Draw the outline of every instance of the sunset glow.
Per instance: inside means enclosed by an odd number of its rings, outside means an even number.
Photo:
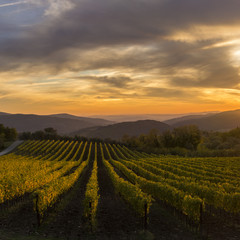
[[[130,1],[92,0],[39,0],[12,1],[0,0],[0,112],[44,114],[66,112],[78,115],[116,114],[175,113],[183,113],[209,111],[222,111],[240,108],[240,70],[240,18],[239,13],[240,1],[208,1],[204,0],[190,1],[185,0],[181,1],[137,0]]]

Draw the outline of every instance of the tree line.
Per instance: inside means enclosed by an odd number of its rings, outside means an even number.
[[[19,139],[24,140],[69,140],[82,141],[105,142],[115,144],[121,143],[128,147],[136,149],[136,150],[150,153],[163,154],[167,155],[168,154],[184,156],[240,156],[240,128],[236,128],[227,132],[223,132],[201,131],[196,125],[188,125],[168,130],[162,133],[155,129],[153,129],[147,134],[142,134],[139,136],[132,136],[124,135],[120,142],[111,139],[89,138],[91,139],[81,136],[65,136],[59,135],[55,129],[50,127],[43,130],[32,132],[25,132],[19,133]],[[10,139],[16,139],[17,134],[15,129],[13,129],[0,125],[0,145],[6,141],[10,141]]]
[[[142,134],[138,137],[125,135],[123,137],[121,141],[129,147],[134,148],[140,151],[145,151],[150,153],[163,154],[169,154],[185,156],[240,156],[240,128],[236,128],[226,132],[201,131],[197,126],[193,125],[189,125],[185,126],[179,127],[166,131],[162,133],[155,129],[151,130],[148,134]]]
[[[2,124],[0,124],[0,150],[4,149],[8,143],[16,140],[17,138],[17,132],[15,128],[12,128],[6,127]]]
[[[73,141],[71,140],[78,141],[87,141],[100,143],[100,142],[104,143],[105,142],[115,144],[115,143],[119,143],[119,141],[116,141],[109,138],[110,139],[103,139],[105,140],[98,138],[89,138],[81,136],[72,136],[62,135],[58,134],[57,130],[51,127],[47,128],[43,129],[45,130],[40,130],[33,132],[25,132],[19,133],[19,139],[22,140],[56,140]]]

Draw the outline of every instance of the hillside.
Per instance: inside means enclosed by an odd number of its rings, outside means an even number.
[[[9,115],[9,113],[1,112],[0,111],[0,116],[3,115]]]
[[[96,125],[98,126],[102,126],[112,124],[115,122],[107,120],[100,118],[96,118],[82,117],[69,114],[65,113],[61,113],[63,114],[56,114],[48,115],[46,116],[61,118],[69,119],[80,120],[86,121],[96,126]]]
[[[164,123],[152,120],[139,120],[141,121],[131,122],[125,122],[99,127],[95,127],[79,130],[81,131],[74,132],[70,135],[78,135],[87,137],[98,138],[104,139],[109,138],[116,140],[119,140],[126,134],[130,136],[138,136],[141,134],[145,134],[149,133],[150,130],[155,129],[159,131],[160,132],[166,131],[166,130],[170,129],[170,126]]]
[[[154,120],[150,120],[128,121],[115,124],[111,121],[99,118],[81,117],[64,113],[62,114],[45,115],[23,114],[12,114],[0,112],[0,124],[4,124],[6,126],[16,128],[18,132],[28,131],[33,132],[39,130],[43,130],[44,128],[51,127],[55,128],[59,134],[73,135],[79,135],[87,137],[109,138],[117,140],[121,139],[124,134],[127,134],[131,136],[137,136],[141,134],[147,134],[152,129],[157,129],[162,132],[170,128],[187,125],[197,125],[201,130],[214,131],[226,131],[240,126],[240,110],[236,110],[232,111],[228,111],[219,113],[208,113],[204,114],[183,116],[162,122]]]
[[[80,118],[76,117],[76,119],[68,118],[49,116],[34,115],[32,114],[29,115],[25,114],[0,114],[0,123],[4,124],[4,126],[6,126],[16,128],[17,131],[20,132],[28,131],[33,132],[39,130],[43,130],[43,129],[48,127],[52,127],[57,130],[59,134],[69,134],[70,132],[77,131],[80,129],[96,126],[110,124],[111,122],[110,121],[98,119],[95,122],[95,119],[84,118]]]
[[[196,119],[200,119],[211,116],[215,115],[220,112],[211,112],[209,113],[202,114],[192,115],[188,115],[175,118],[167,119],[169,120],[163,121],[163,122],[169,125],[174,125],[181,122],[186,121],[194,120]]]
[[[236,110],[232,111],[229,111],[223,112],[208,116],[197,118],[199,119],[189,119],[181,121],[179,121],[171,125],[174,127],[193,124],[198,126],[201,130],[214,131],[226,131],[240,126],[240,110]]]
[[[132,122],[149,119],[162,122],[167,120],[170,119],[177,118],[187,115],[185,114],[131,114],[127,115],[95,115],[91,117],[98,118],[103,118],[107,120],[112,121],[116,123],[125,122]]]
[[[123,122],[127,122],[143,120],[149,119],[166,123],[168,124],[168,121],[172,121],[171,120],[175,121],[181,120],[182,117],[185,117],[183,118],[190,116],[190,118],[195,118],[196,115],[196,118],[203,116],[205,116],[208,114],[214,114],[219,112],[194,112],[196,113],[191,113],[173,114],[175,113],[169,114],[163,114],[165,113],[159,114],[135,114],[115,115],[94,115],[91,117],[98,118],[102,118],[110,121],[114,121],[116,123]]]

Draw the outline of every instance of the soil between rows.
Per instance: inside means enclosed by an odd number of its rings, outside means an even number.
[[[100,192],[99,190],[100,197],[98,210],[97,215],[98,227],[98,231],[97,235],[99,240],[100,235],[104,235],[100,239],[123,239],[123,237],[129,236],[142,229],[142,224],[141,220],[135,215],[125,202],[121,199],[119,195],[115,192],[113,184],[110,178],[107,173],[107,171],[103,164],[100,153],[100,149],[98,145],[98,178],[99,186]]]

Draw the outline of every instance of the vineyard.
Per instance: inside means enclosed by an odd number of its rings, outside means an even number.
[[[104,239],[117,239],[116,235],[121,239],[129,239],[120,237],[132,235],[131,239],[140,239],[140,235],[149,239],[193,239],[205,239],[209,236],[213,239],[240,239],[240,158],[186,158],[142,153],[129,149],[122,145],[90,142],[42,140],[42,141],[26,141],[16,148],[12,153],[0,157],[0,222],[2,229],[21,229],[29,234],[37,233],[46,236],[53,236],[64,239],[75,239],[79,236],[88,238],[95,236]],[[220,225],[223,229],[222,233],[219,229]]]

